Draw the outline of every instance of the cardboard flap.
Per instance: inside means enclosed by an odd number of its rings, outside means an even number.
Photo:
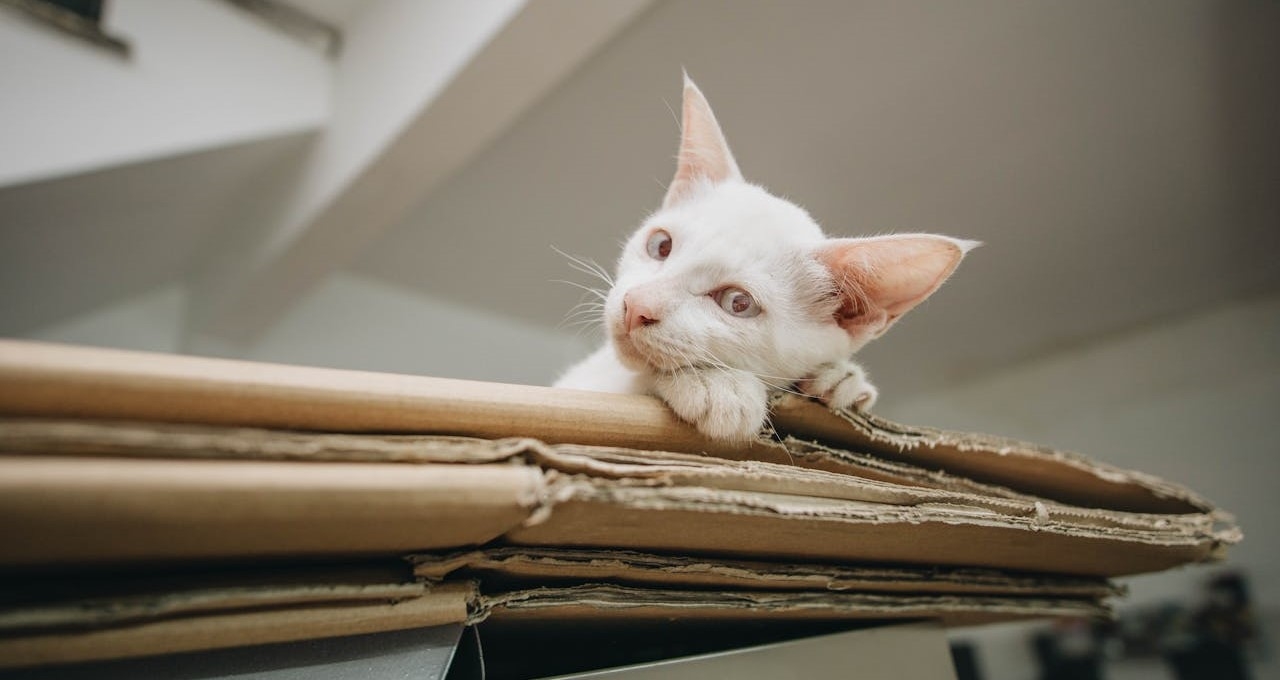
[[[588,582],[684,589],[722,589],[887,592],[926,594],[988,594],[1101,599],[1120,594],[1122,590],[1102,579],[1016,574],[973,568],[922,568],[764,562],[681,556],[608,549],[592,550],[546,547],[498,547],[443,554],[420,554],[409,558],[417,577],[436,581],[460,576],[480,578],[484,583],[501,582],[545,583]]]
[[[1032,517],[1042,524],[1057,521],[1096,526],[1128,527],[1151,531],[1213,532],[1215,519],[1202,513],[1176,516],[1118,512],[1068,506],[1015,493],[995,494],[976,493],[962,484],[959,491],[938,487],[954,485],[905,484],[813,468],[756,461],[738,461],[681,453],[566,444],[550,445],[531,439],[489,440],[450,436],[335,434],[127,422],[0,419],[0,451],[23,454],[84,455],[142,458],[276,460],[322,462],[498,463],[506,461],[528,463],[541,469],[602,480],[625,480],[626,486],[676,486],[770,493],[898,505],[949,507],[1021,517]],[[908,464],[892,464],[898,477],[912,478],[917,470]],[[825,447],[810,445],[806,449],[828,451]]]
[[[666,452],[543,443],[532,439],[488,440],[454,437],[325,434],[112,422],[0,420],[0,450],[24,453],[0,457],[0,512],[16,520],[0,526],[0,564],[12,566],[57,563],[283,556],[389,554],[476,545],[499,538],[529,545],[611,547],[729,556],[963,566],[1094,575],[1128,574],[1206,559],[1239,536],[1234,527],[1220,528],[1210,514],[1162,515],[1079,508],[1017,496],[994,496],[898,484],[803,467]],[[286,460],[223,460],[222,456],[254,456],[259,451]],[[132,458],[49,455],[65,454],[129,452]],[[379,458],[420,464],[385,464]]]
[[[493,440],[435,435],[335,434],[254,428],[107,420],[25,419],[0,417],[0,452],[13,454],[142,458],[329,462],[470,464],[502,462],[524,453],[530,440],[522,439]]]
[[[1155,571],[1216,557],[1223,545],[1237,536],[1183,526],[1170,532],[1167,527],[1105,526],[998,513],[990,510],[938,504],[900,505],[744,491],[681,487],[645,487],[570,480],[552,489],[555,510],[504,535],[507,541],[522,545],[612,548],[771,560],[975,566],[1009,570],[1096,576],[1115,576]]]
[[[300,580],[295,583],[207,585],[192,584],[180,589],[167,589],[156,592],[101,594],[97,598],[77,599],[58,598],[54,601],[8,605],[0,614],[0,635],[31,635],[42,631],[75,630],[133,625],[139,622],[193,616],[211,616],[246,610],[278,610],[282,608],[328,606],[354,606],[360,604],[401,602],[421,597],[430,591],[429,585],[415,581],[373,581],[362,583]]]
[[[184,611],[175,616],[139,618],[104,627],[0,635],[0,669],[114,659],[361,634],[432,626],[465,621],[478,595],[469,581],[436,585],[420,591],[417,597],[403,597],[403,591],[383,600],[367,599],[356,601],[310,600],[280,601],[268,607],[217,607]],[[290,593],[255,592],[259,600],[288,600]],[[175,593],[167,595],[170,605],[180,610],[187,594]],[[218,601],[218,594],[206,592],[189,595]],[[228,598],[244,598],[247,593],[225,593]]]
[[[164,559],[282,557],[400,553],[486,543],[528,520],[545,500],[543,472],[533,467],[502,464],[408,466],[362,463],[289,463],[266,461],[112,459],[64,457],[0,456],[0,563],[7,567],[56,563],[76,564]]]
[[[225,425],[318,431],[441,434],[484,438],[533,437],[547,442],[700,452],[727,457],[786,461],[785,451],[766,442],[746,446],[708,441],[654,398],[516,385],[262,363],[0,339],[0,414],[27,416]]]
[[[590,584],[563,588],[542,588],[481,595],[471,618],[474,623],[491,617],[504,623],[540,624],[550,621],[563,622],[577,620],[606,621],[621,618],[633,623],[648,620],[677,621],[704,619],[724,621],[745,620],[794,620],[799,621],[871,619],[875,620],[938,619],[946,625],[966,625],[1052,616],[1109,617],[1110,609],[1096,602],[1068,599],[984,596],[942,596],[874,594],[835,592],[683,591]]]
[[[1015,492],[1084,507],[1171,514],[1213,513],[1213,505],[1186,489],[1143,474],[1094,463],[1080,456],[988,436],[908,427],[862,414],[833,414],[817,404],[789,397],[777,400],[772,421],[780,434],[829,444],[831,451],[808,451],[798,460],[778,442],[763,441],[741,446],[708,440],[680,421],[661,402],[648,397],[224,360],[0,340],[0,414],[44,417],[118,419],[325,431],[442,434],[485,438],[532,437],[546,442],[704,453],[724,458],[810,465],[853,474],[867,474],[866,460],[840,456],[839,450],[858,451]]]
[[[871,414],[850,411],[834,412],[794,396],[783,395],[772,404],[779,429],[797,438],[818,440],[833,447],[828,453],[838,461],[841,449],[869,452],[885,459],[902,462],[1024,492],[1031,495],[1081,507],[1113,509],[1134,512],[1179,514],[1213,512],[1214,505],[1189,489],[1140,472],[1125,470],[1090,460],[1082,455],[995,436],[902,425]]]
[[[387,631],[455,623],[475,624],[488,621],[515,627],[615,622],[633,626],[654,622],[775,622],[937,619],[951,626],[1051,616],[1108,617],[1110,609],[1095,599],[1063,597],[1044,592],[1006,596],[991,594],[868,593],[851,590],[763,590],[720,588],[631,587],[589,582],[563,586],[509,589],[485,588],[464,579],[423,585],[396,579],[362,582],[285,579],[234,586],[204,587],[198,584],[97,601],[72,600],[59,605],[31,605],[6,612],[0,626],[0,668],[82,662]]]

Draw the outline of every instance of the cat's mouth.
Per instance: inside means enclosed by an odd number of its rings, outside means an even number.
[[[688,365],[674,358],[673,354],[642,334],[623,332],[613,333],[613,342],[617,355],[623,364],[633,369],[662,372],[671,372]]]

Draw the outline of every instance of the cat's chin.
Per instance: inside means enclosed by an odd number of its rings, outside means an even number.
[[[625,367],[637,372],[647,374],[665,373],[680,369],[682,365],[669,359],[659,351],[646,346],[643,341],[637,342],[628,335],[624,334],[613,335],[612,342],[616,356]]]
[[[622,364],[632,370],[643,372],[651,372],[655,370],[651,363],[628,336],[624,335],[613,335],[612,343],[615,353]]]

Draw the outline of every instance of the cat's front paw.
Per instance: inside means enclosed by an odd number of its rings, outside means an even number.
[[[821,365],[810,378],[797,382],[797,387],[806,395],[816,398],[837,410],[852,409],[860,411],[869,411],[878,398],[878,390],[869,381],[863,368],[850,359]]]
[[[757,437],[764,425],[768,414],[766,386],[758,379],[749,373],[731,370],[708,369],[704,370],[689,370],[657,376],[653,389],[681,419],[694,425],[701,432],[710,438],[729,441],[747,441]]]

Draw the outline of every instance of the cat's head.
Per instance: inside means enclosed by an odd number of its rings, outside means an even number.
[[[936,291],[976,243],[927,234],[828,239],[804,209],[744,180],[708,103],[694,83],[685,76],[682,131],[677,170],[660,209],[650,216],[625,245],[605,307],[605,327],[623,363],[638,371],[667,372],[690,366],[718,366],[749,370],[776,384],[801,379],[820,364],[845,358],[889,328],[901,316]]]

